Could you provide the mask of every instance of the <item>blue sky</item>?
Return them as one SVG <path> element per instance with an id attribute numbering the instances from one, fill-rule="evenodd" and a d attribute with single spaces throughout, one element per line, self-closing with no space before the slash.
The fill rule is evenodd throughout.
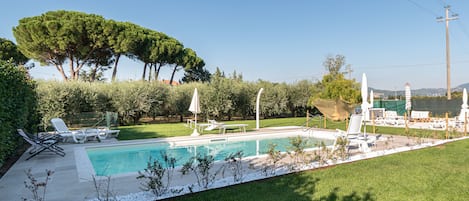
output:
<path id="1" fill-rule="evenodd" d="M 436 17 L 444 15 L 444 6 L 450 4 L 453 12 L 459 14 L 459 19 L 450 22 L 451 65 L 452 87 L 469 82 L 469 1 L 457 0 L 390 0 L 386 1 L 366 0 L 296 0 L 292 1 L 270 0 L 234 0 L 230 1 L 208 0 L 193 1 L 185 0 L 162 1 L 158 0 L 109 1 L 84 0 L 80 1 L 64 0 L 17 0 L 4 2 L 0 14 L 0 37 L 15 41 L 11 30 L 22 17 L 35 16 L 53 10 L 72 10 L 101 15 L 106 18 L 121 21 L 128 21 L 155 30 L 163 32 L 179 40 L 187 47 L 194 49 L 200 57 L 205 60 L 207 69 L 213 73 L 217 66 L 228 74 L 234 71 L 242 74 L 245 80 L 254 81 L 260 79 L 276 82 L 293 82 L 304 79 L 316 81 L 326 72 L 322 64 L 327 56 L 339 54 L 344 55 L 353 70 L 351 77 L 360 81 L 362 73 L 367 73 L 369 87 L 393 90 L 403 90 L 406 82 L 410 83 L 412 88 L 446 88 L 445 41 L 445 24 L 436 22 Z M 140 79 L 144 64 L 129 60 L 123 60 L 119 65 L 118 80 Z M 38 66 L 31 71 L 34 78 L 62 79 L 54 67 L 42 67 Z M 162 78 L 169 79 L 170 69 L 162 69 Z M 183 73 L 177 73 L 178 80 Z"/>

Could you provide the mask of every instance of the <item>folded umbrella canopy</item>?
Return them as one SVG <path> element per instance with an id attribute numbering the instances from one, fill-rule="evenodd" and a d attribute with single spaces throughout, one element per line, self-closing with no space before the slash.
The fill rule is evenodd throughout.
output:
<path id="1" fill-rule="evenodd" d="M 195 88 L 191 102 L 189 109 L 189 111 L 193 113 L 195 116 L 195 125 L 193 133 L 192 132 L 191 136 L 198 136 L 200 135 L 197 130 L 197 114 L 200 113 L 201 113 L 200 106 L 200 105 L 197 88 Z"/>

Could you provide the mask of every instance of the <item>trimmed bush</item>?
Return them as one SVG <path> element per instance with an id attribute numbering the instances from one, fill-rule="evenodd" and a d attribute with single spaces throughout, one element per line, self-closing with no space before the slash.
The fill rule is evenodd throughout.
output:
<path id="1" fill-rule="evenodd" d="M 16 134 L 16 129 L 21 128 L 31 131 L 36 131 L 37 120 L 36 109 L 36 100 L 35 83 L 29 77 L 25 69 L 17 67 L 11 63 L 0 61 L 0 140 L 0 166 L 2 165 L 6 158 L 12 154 L 18 147 L 22 143 L 22 139 Z"/>

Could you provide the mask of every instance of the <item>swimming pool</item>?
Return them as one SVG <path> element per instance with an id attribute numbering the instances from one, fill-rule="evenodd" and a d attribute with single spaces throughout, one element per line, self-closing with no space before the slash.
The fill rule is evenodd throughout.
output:
<path id="1" fill-rule="evenodd" d="M 86 152 L 97 176 L 103 176 L 112 175 L 135 172 L 145 169 L 150 158 L 154 159 L 161 160 L 161 153 L 165 151 L 168 155 L 177 159 L 177 167 L 186 162 L 193 156 L 209 154 L 214 156 L 216 161 L 224 160 L 229 154 L 239 151 L 243 151 L 243 157 L 250 157 L 264 155 L 267 151 L 270 144 L 276 144 L 276 150 L 282 151 L 286 151 L 290 144 L 290 138 L 298 136 L 300 134 L 288 134 L 288 135 L 244 137 L 236 137 L 218 138 L 198 140 L 174 141 L 170 141 L 119 146 L 105 147 L 87 148 Z M 300 135 L 307 141 L 307 148 L 313 148 L 322 141 L 327 145 L 331 145 L 334 141 L 330 139 L 315 138 L 304 135 Z"/>

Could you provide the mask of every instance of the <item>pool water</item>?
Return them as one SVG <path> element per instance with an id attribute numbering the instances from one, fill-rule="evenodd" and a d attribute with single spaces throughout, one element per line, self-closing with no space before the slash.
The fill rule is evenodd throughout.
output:
<path id="1" fill-rule="evenodd" d="M 87 153 L 97 176 L 104 176 L 141 171 L 145 169 L 150 158 L 156 160 L 162 161 L 162 153 L 166 152 L 168 156 L 176 158 L 176 166 L 180 166 L 190 160 L 190 158 L 198 155 L 202 156 L 208 154 L 213 155 L 216 161 L 224 160 L 228 155 L 239 151 L 243 151 L 243 158 L 251 156 L 257 156 L 266 154 L 270 144 L 276 144 L 276 150 L 282 151 L 286 151 L 288 147 L 291 147 L 290 142 L 290 137 L 285 137 L 281 138 L 275 138 L 259 139 L 243 141 L 234 141 L 223 139 L 196 145 L 172 146 L 166 142 L 146 144 L 119 146 L 95 148 L 87 148 Z M 327 145 L 331 145 L 333 140 L 303 137 L 306 141 L 307 148 L 314 148 L 322 141 Z"/>

